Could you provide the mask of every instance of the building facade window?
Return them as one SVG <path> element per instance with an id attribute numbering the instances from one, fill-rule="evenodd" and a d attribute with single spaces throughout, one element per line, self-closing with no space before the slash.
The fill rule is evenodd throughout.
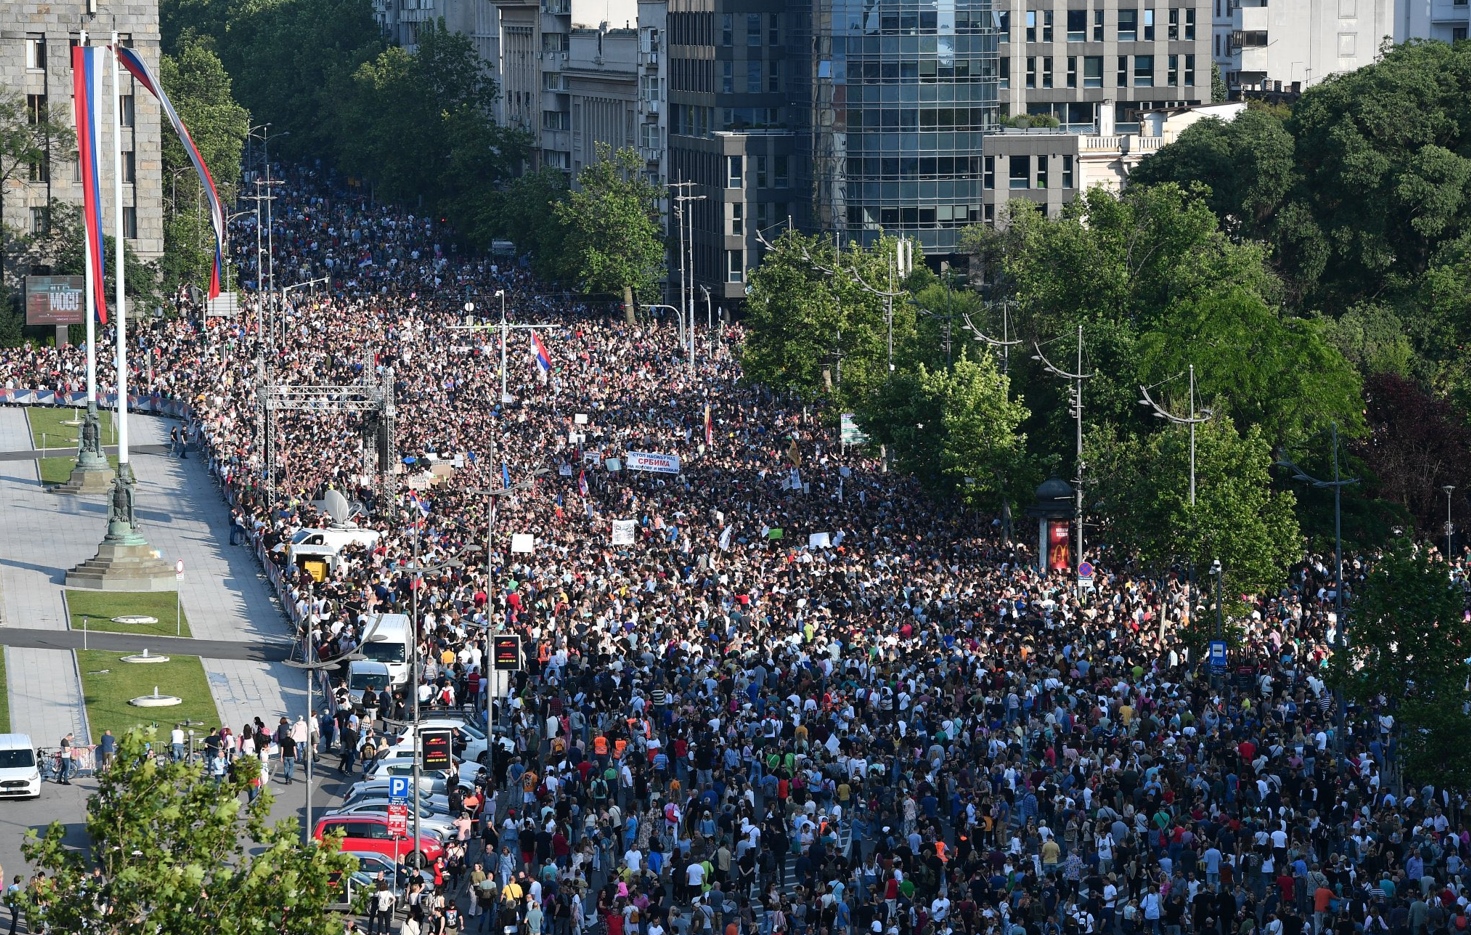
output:
<path id="1" fill-rule="evenodd" d="M 762 43 L 762 19 L 760 13 L 748 13 L 746 19 L 747 19 L 746 30 L 747 34 L 746 43 L 748 47 L 759 47 Z"/>
<path id="2" fill-rule="evenodd" d="M 124 238 L 130 240 L 136 240 L 138 237 L 136 208 L 132 206 L 128 206 L 123 208 L 123 218 Z"/>
<path id="3" fill-rule="evenodd" d="M 33 34 L 26 34 L 25 41 L 25 66 L 28 71 L 44 71 L 47 63 L 46 52 L 46 42 L 44 34 Z"/>
<path id="4" fill-rule="evenodd" d="M 787 188 L 789 185 L 789 174 L 788 167 L 789 161 L 787 155 L 778 155 L 774 157 L 774 187 L 779 188 Z"/>
<path id="5" fill-rule="evenodd" d="M 123 180 L 124 184 L 136 184 L 136 156 L 135 152 L 130 150 L 122 152 Z"/>
<path id="6" fill-rule="evenodd" d="M 1054 12 L 1050 10 L 1042 12 L 1042 41 L 1050 43 L 1054 41 Z"/>
<path id="7" fill-rule="evenodd" d="M 46 94 L 27 94 L 27 115 L 28 123 L 32 125 L 43 123 L 47 118 L 48 111 L 47 98 Z"/>
<path id="8" fill-rule="evenodd" d="M 43 235 L 49 232 L 49 210 L 45 207 L 30 207 L 30 233 L 37 235 Z"/>
<path id="9" fill-rule="evenodd" d="M 1155 37 L 1155 24 L 1154 17 L 1156 12 L 1152 9 L 1147 8 L 1142 11 L 1143 21 L 1142 37 L 1143 41 L 1154 41 Z"/>
<path id="10" fill-rule="evenodd" d="M 130 128 L 135 125 L 135 100 L 133 95 L 129 94 L 119 96 L 120 112 L 120 117 L 122 126 Z"/>
<path id="11" fill-rule="evenodd" d="M 1066 14 L 1067 18 L 1066 38 L 1068 42 L 1085 42 L 1087 35 L 1087 9 L 1081 9 L 1074 10 L 1069 9 Z"/>
<path id="12" fill-rule="evenodd" d="M 993 21 L 997 30 L 999 43 L 1009 43 L 1011 40 L 1010 29 L 1011 31 L 1010 11 L 993 12 Z"/>
<path id="13" fill-rule="evenodd" d="M 755 187 L 759 189 L 764 189 L 769 187 L 768 156 L 755 156 L 753 159 L 753 167 L 755 175 Z"/>
<path id="14" fill-rule="evenodd" d="M 1186 87 L 1194 87 L 1196 83 L 1196 56 L 1193 54 L 1186 54 L 1185 59 L 1184 81 L 1183 84 Z"/>
<path id="15" fill-rule="evenodd" d="M 721 63 L 722 73 L 722 83 L 721 87 L 722 93 L 729 94 L 734 93 L 734 63 L 731 61 L 725 61 Z"/>
<path id="16" fill-rule="evenodd" d="M 775 47 L 780 45 L 779 13 L 770 13 L 768 19 L 768 45 Z"/>
<path id="17" fill-rule="evenodd" d="M 1103 56 L 1084 56 L 1083 61 L 1083 88 L 1103 88 Z"/>
<path id="18" fill-rule="evenodd" d="M 1154 87 L 1154 57 L 1150 55 L 1135 56 L 1134 75 L 1134 87 Z"/>
<path id="19" fill-rule="evenodd" d="M 731 283 L 740 283 L 744 281 L 744 250 L 727 250 L 726 254 L 727 260 L 727 281 Z"/>
<path id="20" fill-rule="evenodd" d="M 1104 25 L 1105 13 L 1101 8 L 1094 11 L 1093 37 L 1093 41 L 1098 42 L 1104 41 Z"/>
<path id="21" fill-rule="evenodd" d="M 726 13 L 721 15 L 721 45 L 725 47 L 730 47 L 733 43 L 733 14 Z"/>
<path id="22" fill-rule="evenodd" d="M 1028 56 L 1026 59 L 1026 67 L 1025 88 L 1037 88 L 1037 60 L 1035 56 Z"/>
<path id="23" fill-rule="evenodd" d="M 744 205 L 738 202 L 729 204 L 730 210 L 730 234 L 733 236 L 744 236 Z"/>
<path id="24" fill-rule="evenodd" d="M 1078 87 L 1078 56 L 1067 56 L 1066 81 L 1067 88 L 1074 88 Z"/>
<path id="25" fill-rule="evenodd" d="M 1003 57 L 998 59 L 998 73 L 997 77 L 999 89 L 1010 89 L 1011 58 Z"/>
<path id="26" fill-rule="evenodd" d="M 1015 190 L 1026 189 L 1030 188 L 1031 157 L 1023 155 L 1014 155 L 1009 157 L 1009 188 Z"/>
<path id="27" fill-rule="evenodd" d="M 49 163 L 45 155 L 40 158 L 28 162 L 28 179 L 32 182 L 43 183 L 50 182 Z"/>
<path id="28" fill-rule="evenodd" d="M 1037 24 L 1038 12 L 1029 10 L 1025 13 L 1026 19 L 1026 33 L 1025 38 L 1027 42 L 1037 42 Z"/>
<path id="29" fill-rule="evenodd" d="M 983 159 L 983 188 L 986 190 L 994 190 L 995 186 L 995 156 L 985 156 Z"/>
<path id="30" fill-rule="evenodd" d="M 1039 190 L 1048 188 L 1049 175 L 1048 171 L 1050 157 L 1046 155 L 1040 155 L 1036 157 L 1036 186 Z"/>
<path id="31" fill-rule="evenodd" d="M 738 189 L 743 187 L 744 179 L 743 157 L 736 155 L 726 156 L 726 189 Z"/>
<path id="32" fill-rule="evenodd" d="M 1167 56 L 1167 86 L 1174 87 L 1178 84 L 1178 62 L 1179 56 L 1175 54 L 1171 54 Z"/>
<path id="33" fill-rule="evenodd" d="M 1190 8 L 1185 10 L 1184 40 L 1193 41 L 1196 39 L 1196 9 Z"/>
<path id="34" fill-rule="evenodd" d="M 1053 87 L 1054 81 L 1053 57 L 1049 56 L 1044 56 L 1042 62 L 1042 88 L 1049 89 Z"/>
<path id="35" fill-rule="evenodd" d="M 1118 13 L 1118 28 L 1117 41 L 1122 42 L 1138 41 L 1138 9 L 1120 9 Z"/>
<path id="36" fill-rule="evenodd" d="M 1167 39 L 1173 41 L 1179 39 L 1179 18 L 1180 10 L 1177 8 L 1170 8 L 1167 13 Z"/>
<path id="37" fill-rule="evenodd" d="M 749 60 L 747 63 L 747 69 L 746 92 L 752 94 L 759 94 L 762 90 L 762 63 L 758 60 Z"/>
<path id="38" fill-rule="evenodd" d="M 1070 155 L 1064 155 L 1062 158 L 1062 188 L 1069 190 L 1074 188 L 1074 157 Z"/>
<path id="39" fill-rule="evenodd" d="M 1116 86 L 1120 88 L 1126 88 L 1128 85 L 1128 78 L 1129 58 L 1126 54 L 1118 57 L 1117 79 Z"/>

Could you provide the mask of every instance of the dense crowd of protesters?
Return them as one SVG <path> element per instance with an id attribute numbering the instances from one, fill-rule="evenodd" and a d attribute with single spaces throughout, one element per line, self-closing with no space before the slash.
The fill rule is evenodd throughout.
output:
<path id="1" fill-rule="evenodd" d="M 989 517 L 926 498 L 867 450 L 838 444 L 835 416 L 741 382 L 738 325 L 699 323 L 692 366 L 669 320 L 626 324 L 621 311 L 543 292 L 517 262 L 458 255 L 436 221 L 377 205 L 301 173 L 282 190 L 273 233 L 277 287 L 330 276 L 331 289 L 296 289 L 277 311 L 251 298 L 239 319 L 174 318 L 140 329 L 133 384 L 190 402 L 193 432 L 232 503 L 237 526 L 283 567 L 297 615 L 322 659 L 354 649 L 372 613 L 416 611 L 424 706 L 487 708 L 486 629 L 522 634 L 527 660 L 495 715 L 507 732 L 486 787 L 451 791 L 469 811 L 438 902 L 416 889 L 408 932 L 441 932 L 513 922 L 533 935 L 606 928 L 607 935 L 1182 935 L 1423 935 L 1466 932 L 1469 836 L 1461 796 L 1432 785 L 1396 791 L 1392 716 L 1378 708 L 1353 709 L 1341 734 L 1322 680 L 1336 583 L 1322 561 L 1308 560 L 1279 593 L 1251 598 L 1229 674 L 1213 677 L 1177 628 L 1191 602 L 1186 581 L 1106 568 L 1085 593 L 1064 573 L 1047 573 Z M 396 406 L 395 494 L 384 500 L 373 417 L 324 411 L 282 413 L 274 426 L 279 470 L 267 485 L 256 409 L 258 366 L 277 384 L 393 384 Z M 350 547 L 320 582 L 275 548 L 301 529 L 331 522 L 317 505 L 331 488 L 362 509 L 354 521 L 382 533 L 373 547 Z M 0 382 L 12 386 L 79 388 L 81 353 L 37 348 L 0 352 Z M 465 326 L 468 301 L 478 323 L 499 322 L 499 290 L 514 324 L 542 323 L 551 372 L 533 362 L 527 329 L 509 331 L 508 401 L 501 400 L 500 331 Z M 316 744 L 343 750 L 346 769 L 375 738 L 350 715 L 318 724 Z M 678 456 L 678 475 L 606 469 L 631 451 Z M 379 700 L 383 717 L 403 718 L 410 699 L 400 690 Z M 633 543 L 613 544 L 613 521 L 634 520 Z M 260 278 L 251 234 L 240 276 Z M 530 553 L 510 550 L 513 535 L 532 536 Z"/>

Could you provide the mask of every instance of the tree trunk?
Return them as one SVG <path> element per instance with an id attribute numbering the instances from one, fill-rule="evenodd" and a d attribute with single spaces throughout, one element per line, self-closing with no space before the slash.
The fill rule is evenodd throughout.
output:
<path id="1" fill-rule="evenodd" d="M 631 286 L 624 285 L 624 304 L 626 316 L 626 323 L 629 327 L 633 327 L 636 323 L 636 307 L 634 303 L 633 291 Z"/>

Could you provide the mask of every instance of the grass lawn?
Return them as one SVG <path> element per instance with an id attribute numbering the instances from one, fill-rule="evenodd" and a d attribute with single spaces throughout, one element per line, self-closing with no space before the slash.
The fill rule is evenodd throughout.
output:
<path id="1" fill-rule="evenodd" d="M 8 683 L 5 671 L 3 653 L 0 653 L 0 733 L 9 733 L 11 724 L 8 697 Z"/>
<path id="2" fill-rule="evenodd" d="M 74 448 L 80 436 L 81 426 L 63 425 L 62 422 L 82 418 L 85 414 L 85 409 L 74 409 L 67 407 L 50 407 L 30 406 L 27 410 L 34 446 L 39 449 L 44 444 L 51 448 Z M 103 445 L 115 444 L 112 410 L 99 409 Z"/>
<path id="3" fill-rule="evenodd" d="M 124 654 L 95 650 L 76 650 L 93 742 L 97 742 L 104 730 L 111 729 L 115 736 L 134 726 L 158 725 L 164 743 L 173 725 L 189 720 L 204 723 L 193 728 L 200 737 L 219 724 L 219 716 L 200 660 L 193 656 L 173 656 L 167 663 L 133 664 L 120 661 Z M 130 698 L 152 694 L 156 685 L 162 694 L 173 694 L 184 700 L 181 705 L 164 708 L 141 708 L 127 704 Z"/>
<path id="4" fill-rule="evenodd" d="M 76 458 L 72 456 L 43 458 L 39 459 L 40 477 L 42 483 L 49 485 L 66 483 L 70 478 L 72 469 L 76 466 Z M 118 459 L 116 455 L 107 455 L 111 467 L 116 471 L 118 464 Z"/>
<path id="5" fill-rule="evenodd" d="M 102 592 L 70 589 L 65 592 L 72 630 L 82 630 L 82 618 L 86 615 L 88 630 L 168 636 L 176 636 L 175 608 L 176 592 Z M 112 618 L 126 615 L 146 615 L 156 617 L 159 623 L 142 625 L 113 623 Z M 182 637 L 192 637 L 186 613 L 182 614 Z"/>

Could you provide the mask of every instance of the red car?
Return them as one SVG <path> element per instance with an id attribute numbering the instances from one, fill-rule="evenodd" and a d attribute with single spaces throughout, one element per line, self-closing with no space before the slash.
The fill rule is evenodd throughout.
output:
<path id="1" fill-rule="evenodd" d="M 345 851 L 363 851 L 375 853 L 420 867 L 428 866 L 443 854 L 443 848 L 439 838 L 429 832 L 422 832 L 416 849 L 412 835 L 395 838 L 389 834 L 388 819 L 383 815 L 354 814 L 328 816 L 318 820 L 313 837 L 320 842 L 329 834 L 340 832 L 345 835 L 340 848 Z"/>

